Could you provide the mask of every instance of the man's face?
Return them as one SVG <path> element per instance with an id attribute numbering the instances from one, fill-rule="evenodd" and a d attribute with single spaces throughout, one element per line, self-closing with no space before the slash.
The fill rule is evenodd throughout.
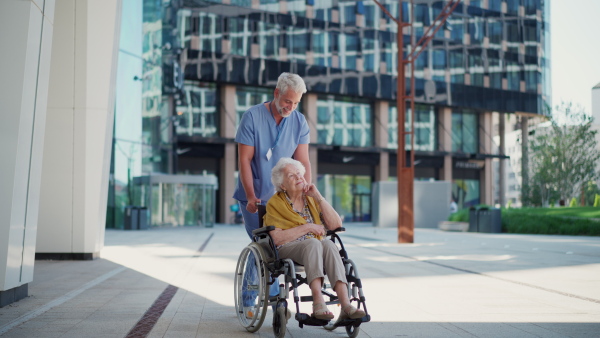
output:
<path id="1" fill-rule="evenodd" d="M 282 93 L 276 88 L 274 94 L 275 98 L 273 102 L 274 102 L 276 107 L 277 112 L 283 117 L 287 117 L 291 115 L 291 114 L 296 108 L 301 99 L 302 95 L 301 93 L 296 93 L 292 90 L 286 90 L 286 92 Z"/>

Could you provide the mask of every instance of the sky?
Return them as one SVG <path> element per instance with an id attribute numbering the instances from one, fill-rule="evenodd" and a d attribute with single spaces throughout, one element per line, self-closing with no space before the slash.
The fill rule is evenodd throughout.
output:
<path id="1" fill-rule="evenodd" d="M 600 0 L 550 0 L 551 8 L 550 28 L 551 40 L 551 67 L 552 101 L 553 107 L 564 101 L 581 105 L 587 113 L 591 115 L 591 89 L 600 82 L 600 26 L 597 21 L 600 14 Z"/>

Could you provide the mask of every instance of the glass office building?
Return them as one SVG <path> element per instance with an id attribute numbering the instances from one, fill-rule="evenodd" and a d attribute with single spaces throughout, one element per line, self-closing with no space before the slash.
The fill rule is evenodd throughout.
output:
<path id="1" fill-rule="evenodd" d="M 135 97 L 141 101 L 138 167 L 140 176 L 154 173 L 215 175 L 219 183 L 216 221 L 225 223 L 237 174 L 235 132 L 242 113 L 253 105 L 270 100 L 280 72 L 295 72 L 304 78 L 308 91 L 303 97 L 299 110 L 307 117 L 311 131 L 310 155 L 318 186 L 347 221 L 369 221 L 371 184 L 376 181 L 394 180 L 396 175 L 398 122 L 396 106 L 397 44 L 397 25 L 373 1 L 315 0 L 278 1 L 274 0 L 139 0 L 141 15 L 139 32 L 141 92 Z M 453 196 L 461 207 L 492 202 L 492 158 L 499 157 L 498 146 L 493 143 L 492 114 L 547 114 L 550 104 L 549 21 L 549 0 L 463 0 L 414 64 L 415 87 L 414 150 L 407 139 L 407 151 L 415 152 L 415 179 L 453 181 Z M 445 1 L 424 0 L 404 1 L 382 0 L 388 12 L 397 17 L 401 2 L 404 22 L 412 21 L 414 38 L 409 29 L 404 31 L 405 50 L 410 50 L 411 39 L 419 39 L 441 11 Z M 117 132 L 121 113 L 117 108 Z M 412 123 L 408 114 L 406 128 Z"/>

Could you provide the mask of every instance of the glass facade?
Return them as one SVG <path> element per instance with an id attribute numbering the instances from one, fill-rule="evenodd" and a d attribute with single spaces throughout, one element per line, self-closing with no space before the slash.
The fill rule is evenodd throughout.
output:
<path id="1" fill-rule="evenodd" d="M 215 192 L 218 186 L 215 175 L 196 176 L 182 175 L 159 175 L 140 176 L 134 178 L 135 204 L 147 208 L 150 214 L 149 225 L 154 226 L 188 226 L 192 225 L 210 227 L 215 224 L 214 204 L 216 199 Z"/>
<path id="2" fill-rule="evenodd" d="M 316 134 L 318 166 L 318 184 L 348 221 L 370 219 L 370 189 L 382 152 L 389 152 L 390 177 L 395 173 L 398 128 L 395 104 L 398 67 L 397 24 L 372 1 L 340 0 L 205 0 L 201 1 L 133 0 L 124 3 L 120 55 L 110 200 L 113 226 L 120 227 L 122 207 L 132 203 L 131 177 L 156 173 L 221 174 L 228 142 L 232 143 L 231 129 L 238 126 L 241 116 L 249 107 L 271 100 L 278 76 L 285 71 L 299 74 L 305 81 L 312 100 L 301 102 L 300 111 L 315 118 L 307 118 L 312 132 Z M 551 105 L 550 84 L 549 2 L 541 0 L 471 0 L 468 4 L 460 3 L 445 25 L 414 62 L 415 104 L 414 121 L 415 177 L 419 179 L 439 179 L 444 156 L 484 155 L 480 145 L 480 116 L 491 112 L 547 114 Z M 417 41 L 433 23 L 444 5 L 443 1 L 418 1 L 412 9 L 409 1 L 381 0 L 382 5 L 396 18 L 401 4 L 404 22 L 411 21 Z M 479 173 L 453 170 L 455 199 L 464 205 L 479 201 Z M 388 101 L 386 140 L 374 142 L 382 121 L 377 120 L 374 109 L 379 101 Z M 450 131 L 440 131 L 439 111 L 446 108 L 452 109 Z M 452 144 L 442 145 L 438 135 L 450 132 Z M 188 223 L 186 216 L 172 214 L 172 224 Z M 411 52 L 409 29 L 404 32 L 405 52 Z M 172 194 L 195 200 L 198 195 L 179 192 Z M 412 126 L 408 108 L 405 128 Z M 406 136 L 406 150 L 410 150 L 410 136 Z"/>
<path id="3" fill-rule="evenodd" d="M 246 85 L 268 86 L 282 70 L 292 69 L 308 80 L 309 91 L 340 95 L 358 95 L 365 98 L 394 99 L 397 68 L 396 24 L 388 18 L 373 1 L 293 1 L 245 4 L 231 4 L 244 7 L 243 15 L 232 7 L 230 11 L 217 10 L 210 4 L 222 1 L 205 1 L 192 8 L 178 8 L 177 38 L 187 54 L 186 78 L 194 77 L 200 80 L 224 81 Z M 540 0 L 531 0 L 524 4 L 525 14 L 519 13 L 520 1 L 495 1 L 485 3 L 475 1 L 468 5 L 460 4 L 449 19 L 446 28 L 438 31 L 436 37 L 415 63 L 417 101 L 422 97 L 426 81 L 432 80 L 437 94 L 433 98 L 436 104 L 463 106 L 493 111 L 517 111 L 548 114 L 544 109 L 550 102 L 549 89 L 541 85 L 549 75 L 547 3 Z M 417 40 L 441 11 L 442 2 L 415 4 L 413 21 Z M 398 14 L 398 1 L 381 1 L 394 16 Z M 410 19 L 410 5 L 403 1 L 405 21 Z"/>
<path id="4" fill-rule="evenodd" d="M 113 141 L 109 185 L 106 222 L 108 227 L 122 228 L 124 221 L 124 210 L 127 205 L 132 205 L 135 199 L 132 184 L 132 178 L 139 175 L 142 171 L 141 158 L 148 149 L 148 145 L 142 142 L 142 112 L 143 101 L 142 90 L 153 80 L 149 73 L 144 74 L 146 60 L 143 55 L 142 14 L 139 9 L 142 5 L 142 0 L 123 3 L 122 15 L 129 19 L 122 22 L 119 50 L 115 97 L 115 125 L 113 131 Z"/>

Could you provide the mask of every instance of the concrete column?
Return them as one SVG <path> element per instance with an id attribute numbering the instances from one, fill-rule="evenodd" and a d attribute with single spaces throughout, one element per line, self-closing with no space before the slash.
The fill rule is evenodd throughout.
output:
<path id="1" fill-rule="evenodd" d="M 228 222 L 234 214 L 229 210 L 229 205 L 237 203 L 232 197 L 235 189 L 236 183 L 234 176 L 237 161 L 236 154 L 237 143 L 225 143 L 224 156 L 221 160 L 219 179 L 219 199 L 220 205 L 219 216 L 222 223 Z M 236 127 L 235 123 L 236 119 L 235 101 L 236 91 L 236 87 L 231 85 L 223 85 L 220 89 L 220 99 L 221 103 L 220 112 L 221 137 L 229 139 L 235 139 Z"/>
<path id="2" fill-rule="evenodd" d="M 479 132 L 479 142 L 480 144 L 479 149 L 479 153 L 488 154 L 492 154 L 492 146 L 493 142 L 492 138 L 493 128 L 492 112 L 485 112 L 480 114 L 479 125 L 480 123 Z"/>
<path id="3" fill-rule="evenodd" d="M 484 204 L 493 205 L 493 177 L 492 158 L 485 158 L 485 163 L 480 181 L 480 201 Z M 492 113 L 490 112 L 485 112 L 480 115 L 480 134 L 479 139 L 480 143 L 479 152 L 486 154 L 492 154 L 492 148 Z"/>
<path id="4" fill-rule="evenodd" d="M 452 109 L 448 107 L 443 107 L 438 110 L 438 126 L 439 126 L 438 130 L 439 150 L 445 152 L 452 153 Z M 452 155 L 444 155 L 444 165 L 440 173 L 440 180 L 448 181 L 452 181 Z"/>
<path id="5" fill-rule="evenodd" d="M 38 222 L 45 126 L 46 122 L 51 49 L 54 26 L 54 14 L 55 0 L 39 1 L 5 0 L 0 2 L 0 75 L 0 114 L 2 123 L 0 123 L 0 188 L 0 308 L 28 296 L 28 285 L 33 279 L 36 239 Z"/>
<path id="6" fill-rule="evenodd" d="M 303 96 L 302 100 L 302 104 L 303 112 L 306 118 L 309 125 L 310 131 L 310 141 L 311 145 L 309 148 L 309 155 L 311 167 L 311 175 L 313 183 L 316 183 L 318 175 L 318 149 L 314 145 L 318 142 L 317 121 L 317 102 L 318 98 L 317 94 L 312 93 L 308 93 Z"/>
<path id="7" fill-rule="evenodd" d="M 374 112 L 375 120 L 380 122 L 378 123 L 373 123 L 372 126 L 375 138 L 375 147 L 387 148 L 389 136 L 388 124 L 389 102 L 385 101 L 378 101 L 375 103 Z M 387 181 L 389 174 L 389 152 L 380 152 L 380 161 L 375 170 L 375 181 Z"/>
<path id="8" fill-rule="evenodd" d="M 45 141 L 40 207 L 40 218 L 36 251 L 38 256 L 59 259 L 92 259 L 98 257 L 104 243 L 104 235 L 114 111 L 115 107 L 115 90 L 121 16 L 121 0 L 94 1 L 88 0 L 63 0 L 57 2 L 51 66 L 47 126 Z"/>
<path id="9" fill-rule="evenodd" d="M 506 205 L 506 160 L 501 158 L 499 160 L 499 203 L 502 208 Z M 504 156 L 506 152 L 505 149 L 505 129 L 506 115 L 503 113 L 499 113 L 499 155 Z"/>

